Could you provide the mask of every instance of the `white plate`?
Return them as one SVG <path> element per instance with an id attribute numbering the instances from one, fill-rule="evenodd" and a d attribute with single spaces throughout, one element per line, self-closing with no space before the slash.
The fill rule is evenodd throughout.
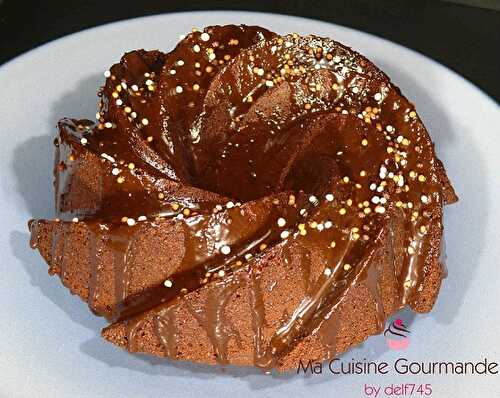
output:
<path id="1" fill-rule="evenodd" d="M 30 217 L 51 217 L 53 203 L 51 177 L 53 154 L 52 140 L 57 120 L 65 116 L 92 118 L 96 110 L 96 89 L 103 81 L 102 72 L 128 50 L 141 47 L 168 50 L 193 26 L 230 23 L 259 24 L 280 33 L 297 32 L 328 36 L 348 44 L 370 58 L 381 67 L 416 105 L 436 143 L 437 150 L 461 199 L 459 203 L 446 209 L 446 226 L 449 276 L 445 281 L 435 308 L 430 314 L 414 317 L 408 313 L 403 314 L 411 329 L 412 343 L 405 352 L 388 351 L 381 336 L 372 337 L 366 343 L 344 355 L 344 359 L 385 361 L 391 364 L 401 356 L 420 361 L 476 361 L 486 358 L 491 361 L 500 361 L 499 260 L 500 191 L 499 178 L 500 113 L 497 104 L 471 84 L 448 69 L 419 54 L 384 40 L 340 26 L 294 17 L 255 13 L 227 12 L 197 12 L 155 16 L 116 23 L 78 33 L 48 44 L 19 57 L 0 68 L 1 237 L 0 312 L 0 396 L 5 397 L 124 397 L 232 396 L 236 391 L 241 396 L 325 396 L 362 397 L 365 383 L 383 385 L 394 383 L 431 383 L 436 397 L 499 397 L 500 376 L 416 375 L 352 375 L 334 377 L 328 372 L 316 376 L 293 375 L 277 377 L 264 376 L 257 371 L 230 368 L 223 371 L 204 366 L 178 363 L 130 355 L 103 341 L 98 335 L 105 322 L 91 314 L 84 303 L 69 294 L 56 279 L 47 276 L 47 267 L 36 252 L 29 249 L 26 222 Z"/>

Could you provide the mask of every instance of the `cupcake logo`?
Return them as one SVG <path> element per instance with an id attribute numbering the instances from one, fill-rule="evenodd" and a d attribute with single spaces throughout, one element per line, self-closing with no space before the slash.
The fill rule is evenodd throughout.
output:
<path id="1" fill-rule="evenodd" d="M 387 346 L 392 350 L 401 350 L 406 349 L 409 345 L 410 341 L 409 336 L 410 332 L 402 320 L 398 318 L 389 324 L 389 325 L 384 332 L 384 336 L 386 341 Z"/>

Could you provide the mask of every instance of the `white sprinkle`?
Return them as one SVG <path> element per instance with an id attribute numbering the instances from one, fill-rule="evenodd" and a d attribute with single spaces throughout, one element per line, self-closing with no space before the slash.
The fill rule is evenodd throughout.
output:
<path id="1" fill-rule="evenodd" d="M 325 268 L 324 271 L 324 275 L 329 276 L 332 274 L 332 270 L 329 268 Z"/>
<path id="2" fill-rule="evenodd" d="M 147 217 L 142 215 L 143 216 L 140 216 L 138 217 L 138 221 L 143 221 L 147 220 Z"/>
<path id="3" fill-rule="evenodd" d="M 379 176 L 381 179 L 385 179 L 387 175 L 387 169 L 383 164 L 380 168 Z"/>
<path id="4" fill-rule="evenodd" d="M 170 280 L 168 279 L 164 281 L 164 286 L 168 288 L 171 288 L 173 286 L 173 282 Z"/>
<path id="5" fill-rule="evenodd" d="M 330 221 L 326 221 L 324 224 L 324 226 L 326 229 L 330 229 L 333 225 L 334 224 Z"/>
<path id="6" fill-rule="evenodd" d="M 309 198 L 309 202 L 313 204 L 317 204 L 318 202 L 318 200 L 316 196 L 312 195 Z"/>
<path id="7" fill-rule="evenodd" d="M 105 153 L 102 153 L 101 156 L 102 157 L 109 161 L 113 163 L 115 163 L 115 159 L 111 156 Z"/>
<path id="8" fill-rule="evenodd" d="M 176 86 L 175 91 L 176 89 L 176 93 L 180 93 L 179 94 L 183 92 L 183 88 L 180 86 Z"/>
<path id="9" fill-rule="evenodd" d="M 141 121 L 144 126 L 148 125 L 149 123 L 148 119 L 147 118 L 143 118 L 142 121 Z"/>
<path id="10" fill-rule="evenodd" d="M 274 82 L 271 80 L 266 80 L 266 86 L 268 87 L 272 87 L 274 86 Z"/>
<path id="11" fill-rule="evenodd" d="M 377 186 L 375 183 L 371 183 L 373 184 L 370 184 L 370 190 L 376 190 Z"/>
<path id="12" fill-rule="evenodd" d="M 430 201 L 429 200 L 428 196 L 424 195 L 422 195 L 421 198 L 422 203 L 426 204 Z"/>
<path id="13" fill-rule="evenodd" d="M 131 86 L 131 87 L 133 91 L 138 91 L 139 89 L 139 87 L 135 84 Z"/>
<path id="14" fill-rule="evenodd" d="M 108 70 L 107 69 L 104 73 L 104 75 L 107 79 L 108 78 L 111 76 L 111 72 Z"/>
<path id="15" fill-rule="evenodd" d="M 219 270 L 218 272 L 218 276 L 221 277 L 223 277 L 225 275 L 225 271 L 223 270 Z"/>
<path id="16" fill-rule="evenodd" d="M 117 99 L 115 102 L 117 106 L 121 106 L 123 103 L 124 102 L 120 99 Z"/>
<path id="17" fill-rule="evenodd" d="M 357 93 L 359 92 L 359 88 L 355 86 L 355 87 L 352 88 L 352 92 L 356 94 Z"/>
<path id="18" fill-rule="evenodd" d="M 127 224 L 130 226 L 134 226 L 136 222 L 135 219 L 131 218 L 127 218 Z"/>
<path id="19" fill-rule="evenodd" d="M 328 195 L 327 193 L 325 197 L 328 202 L 332 202 L 334 199 L 334 195 L 330 193 Z"/>
<path id="20" fill-rule="evenodd" d="M 227 245 L 223 245 L 220 250 L 222 254 L 227 255 L 231 252 L 231 248 Z"/>
<path id="21" fill-rule="evenodd" d="M 76 223 L 80 220 L 76 217 L 71 220 Z"/>
<path id="22" fill-rule="evenodd" d="M 197 53 L 200 52 L 200 46 L 196 44 L 196 45 L 193 46 L 194 53 L 195 52 Z"/>
<path id="23" fill-rule="evenodd" d="M 234 203 L 231 201 L 230 201 L 226 203 L 226 208 L 229 209 L 233 208 L 234 207 Z"/>
<path id="24" fill-rule="evenodd" d="M 380 198 L 377 196 L 373 196 L 371 199 L 372 203 L 377 204 L 380 202 Z"/>
<path id="25" fill-rule="evenodd" d="M 154 84 L 153 80 L 149 79 L 147 79 L 145 83 L 147 86 L 153 85 Z"/>
<path id="26" fill-rule="evenodd" d="M 127 85 L 125 82 L 122 82 L 121 85 L 123 89 L 127 89 L 128 86 Z"/>
<path id="27" fill-rule="evenodd" d="M 395 129 L 390 125 L 389 124 L 386 128 L 386 130 L 389 132 L 391 132 Z"/>
<path id="28" fill-rule="evenodd" d="M 200 37 L 202 41 L 206 41 L 205 42 L 209 40 L 210 39 L 210 35 L 208 33 L 204 32 L 205 33 L 202 33 Z"/>
<path id="29" fill-rule="evenodd" d="M 318 231 L 322 231 L 324 229 L 324 225 L 323 223 L 319 223 L 316 228 L 317 228 Z"/>
<path id="30" fill-rule="evenodd" d="M 284 227 L 286 224 L 286 220 L 283 218 L 279 218 L 277 221 L 278 226 L 280 227 Z"/>
<path id="31" fill-rule="evenodd" d="M 117 168 L 113 168 L 112 171 L 112 175 L 116 175 L 115 176 L 119 174 L 121 171 L 121 170 Z"/>
<path id="32" fill-rule="evenodd" d="M 84 145 L 88 143 L 88 140 L 84 137 L 82 137 L 80 141 L 82 145 Z"/>
<path id="33" fill-rule="evenodd" d="M 251 253 L 247 253 L 246 255 L 245 253 L 245 258 L 247 261 L 251 259 L 253 257 Z"/>
<path id="34" fill-rule="evenodd" d="M 182 60 L 178 60 L 177 63 L 178 66 L 183 66 L 184 65 L 184 61 Z"/>
<path id="35" fill-rule="evenodd" d="M 107 128 L 112 128 L 113 124 L 111 122 L 107 122 L 103 125 Z"/>
<path id="36" fill-rule="evenodd" d="M 170 72 L 171 75 L 175 75 L 176 74 L 176 70 L 175 69 L 171 69 Z"/>
<path id="37" fill-rule="evenodd" d="M 385 209 L 383 206 L 378 206 L 375 208 L 375 212 L 380 214 L 384 214 L 386 210 Z"/>
<path id="38" fill-rule="evenodd" d="M 381 93 L 377 93 L 374 95 L 374 99 L 377 101 L 379 101 L 383 98 L 382 97 Z"/>
<path id="39" fill-rule="evenodd" d="M 285 239 L 289 237 L 289 231 L 285 230 L 281 232 L 280 237 L 283 239 Z"/>
<path id="40" fill-rule="evenodd" d="M 382 204 L 386 204 L 387 203 L 387 199 L 385 197 L 381 197 L 383 198 L 380 198 L 380 203 Z"/>

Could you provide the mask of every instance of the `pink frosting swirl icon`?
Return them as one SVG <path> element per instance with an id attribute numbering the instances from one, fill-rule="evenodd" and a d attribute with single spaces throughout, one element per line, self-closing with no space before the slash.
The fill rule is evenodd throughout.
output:
<path id="1" fill-rule="evenodd" d="M 409 346 L 410 340 L 408 336 L 410 332 L 404 324 L 402 320 L 398 318 L 389 325 L 384 332 L 384 336 L 386 341 L 387 346 L 392 350 L 400 350 L 405 349 Z"/>

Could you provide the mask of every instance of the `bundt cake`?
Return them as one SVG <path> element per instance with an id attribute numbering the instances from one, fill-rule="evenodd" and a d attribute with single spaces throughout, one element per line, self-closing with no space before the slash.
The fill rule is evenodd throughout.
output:
<path id="1" fill-rule="evenodd" d="M 442 207 L 457 200 L 428 134 L 414 107 L 374 64 L 350 48 L 327 38 L 293 35 L 280 36 L 261 27 L 227 25 L 191 31 L 170 53 L 140 50 L 127 53 L 105 74 L 96 121 L 62 119 L 55 143 L 55 192 L 56 220 L 30 220 L 31 241 L 49 265 L 49 274 L 57 274 L 66 288 L 86 301 L 95 314 L 105 316 L 111 324 L 102 331 L 103 338 L 130 351 L 211 364 L 255 365 L 267 370 L 296 368 L 298 361 L 329 359 L 384 329 L 385 319 L 405 305 L 421 313 L 432 309 L 444 274 Z"/>

